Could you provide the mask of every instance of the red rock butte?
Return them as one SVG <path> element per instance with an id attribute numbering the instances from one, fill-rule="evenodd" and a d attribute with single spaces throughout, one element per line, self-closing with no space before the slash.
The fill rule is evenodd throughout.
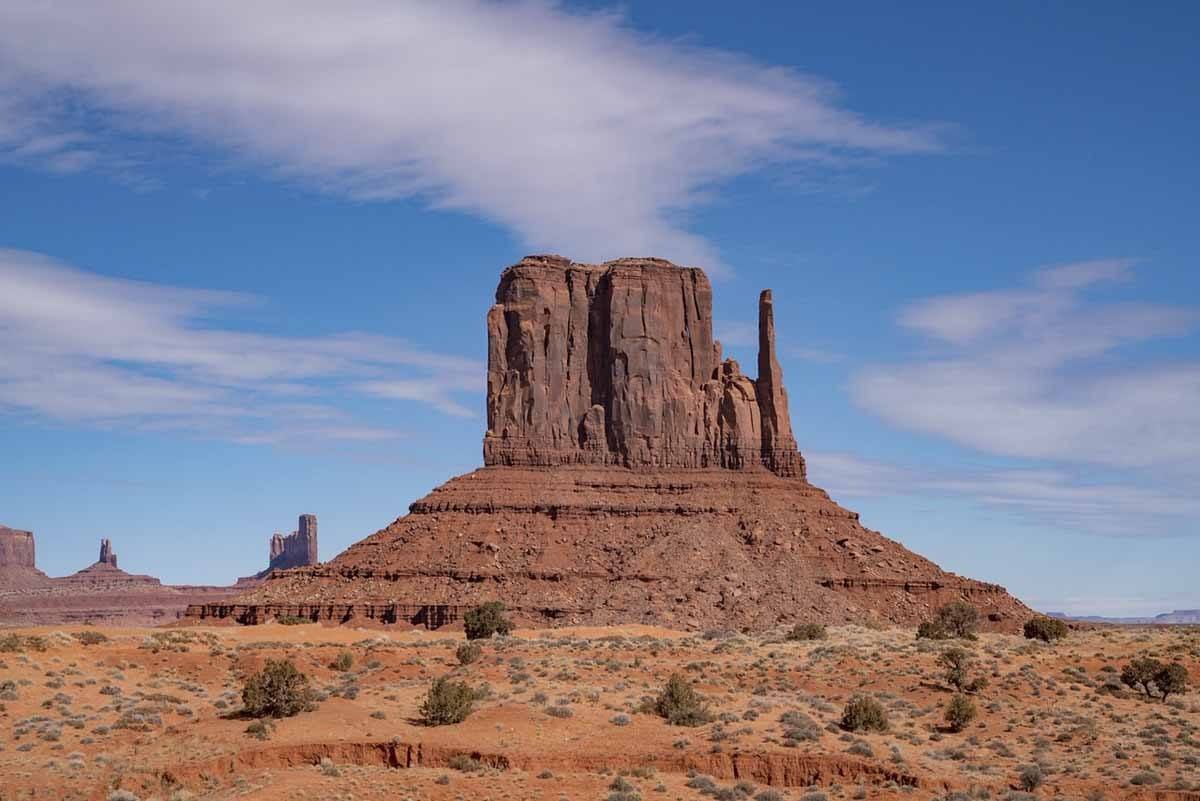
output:
<path id="1" fill-rule="evenodd" d="M 757 377 L 747 377 L 712 337 L 712 288 L 704 272 L 656 259 L 622 259 L 598 265 L 579 264 L 557 256 L 533 256 L 503 271 L 488 321 L 487 431 L 483 441 L 484 468 L 450 480 L 410 506 L 409 514 L 352 546 L 327 564 L 273 572 L 261 586 L 231 602 L 191 607 L 188 616 L 256 622 L 288 614 L 340 622 L 407 623 L 435 627 L 455 621 L 468 607 L 500 599 L 525 623 L 540 625 L 650 623 L 682 628 L 762 628 L 798 621 L 916 624 L 948 600 L 964 598 L 979 607 L 990 627 L 1012 630 L 1033 613 L 1001 587 L 956 576 L 860 524 L 858 515 L 834 503 L 824 491 L 810 484 L 792 430 L 783 378 L 776 354 L 772 296 L 767 290 L 760 295 Z"/>

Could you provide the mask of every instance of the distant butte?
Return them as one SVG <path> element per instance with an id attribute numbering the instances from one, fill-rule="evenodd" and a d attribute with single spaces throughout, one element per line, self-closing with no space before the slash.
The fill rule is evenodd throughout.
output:
<path id="1" fill-rule="evenodd" d="M 810 482 L 794 437 L 776 348 L 773 298 L 768 290 L 760 295 L 757 377 L 749 378 L 712 337 L 712 288 L 704 272 L 656 259 L 623 259 L 592 266 L 557 256 L 531 256 L 503 271 L 488 319 L 487 429 L 483 441 L 484 468 L 451 480 L 411 505 L 408 514 L 323 565 L 272 572 L 262 585 L 230 602 L 190 607 L 193 619 L 229 618 L 248 624 L 287 614 L 315 619 L 444 626 L 481 601 L 500 599 L 524 622 L 540 625 L 650 623 L 689 629 L 762 629 L 795 621 L 912 625 L 951 599 L 967 599 L 981 610 L 989 628 L 1015 630 L 1031 611 L 1001 587 L 959 577 L 860 524 L 858 515 L 839 506 Z"/>
<path id="2" fill-rule="evenodd" d="M 0 624 L 39 625 L 74 623 L 96 623 L 138 625 L 172 622 L 181 618 L 189 605 L 227 598 L 236 591 L 230 587 L 164 585 L 152 576 L 130 574 L 117 567 L 117 556 L 109 539 L 101 539 L 97 561 L 74 574 L 57 578 L 49 577 L 35 567 L 34 534 L 0 527 Z"/>

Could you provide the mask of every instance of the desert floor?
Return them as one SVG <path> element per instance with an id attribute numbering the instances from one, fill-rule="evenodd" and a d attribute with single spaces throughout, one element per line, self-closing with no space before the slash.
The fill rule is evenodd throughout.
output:
<path id="1" fill-rule="evenodd" d="M 937 655 L 952 644 L 917 641 L 911 630 L 830 629 L 827 640 L 786 642 L 782 633 L 693 635 L 643 627 L 527 631 L 485 642 L 480 661 L 461 667 L 455 655 L 462 632 L 389 631 L 270 624 L 256 627 L 149 629 L 42 628 L 19 631 L 35 637 L 0 653 L 0 801 L 20 799 L 551 799 L 865 799 L 1022 798 L 1020 772 L 1038 764 L 1044 779 L 1034 796 L 1071 799 L 1200 799 L 1200 694 L 1194 689 L 1167 702 L 1149 700 L 1121 687 L 1115 675 L 1131 656 L 1145 653 L 1182 664 L 1200 681 L 1200 629 L 1113 629 L 1079 632 L 1054 646 L 994 633 L 968 644 L 988 685 L 974 696 L 981 716 L 961 734 L 947 731 L 942 711 L 951 694 Z M 251 720 L 238 715 L 244 678 L 270 658 L 288 657 L 309 676 L 321 699 L 315 710 L 275 722 L 265 740 L 246 732 Z M 687 677 L 709 700 L 716 720 L 696 728 L 677 727 L 637 709 L 675 671 Z M 462 724 L 425 728 L 416 717 L 431 680 L 445 673 L 484 689 L 472 715 Z M 891 722 L 887 733 L 850 734 L 837 727 L 847 699 L 862 692 L 882 700 Z M 101 632 L 107 640 L 85 646 L 75 634 Z M 344 650 L 353 656 L 349 671 L 331 666 Z"/>

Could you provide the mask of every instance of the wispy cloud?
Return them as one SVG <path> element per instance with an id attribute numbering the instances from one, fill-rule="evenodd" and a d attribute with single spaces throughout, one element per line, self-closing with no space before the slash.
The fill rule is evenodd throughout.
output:
<path id="1" fill-rule="evenodd" d="M 1200 498 L 1182 488 L 1152 480 L 1140 482 L 1089 477 L 1086 471 L 1034 466 L 1006 467 L 959 465 L 953 467 L 890 463 L 850 453 L 820 452 L 806 454 L 811 478 L 838 498 L 900 497 L 958 498 L 1029 520 L 1080 533 L 1119 537 L 1189 536 L 1199 534 Z"/>
<path id="2" fill-rule="evenodd" d="M 115 141 L 95 142 L 96 130 L 64 126 L 63 93 L 130 132 L 185 133 L 201 144 L 221 146 L 255 164 L 361 199 L 421 196 L 434 206 L 474 212 L 516 230 L 529 246 L 591 259 L 657 253 L 685 263 L 719 265 L 710 243 L 688 231 L 678 215 L 705 201 L 720 181 L 775 163 L 836 172 L 890 155 L 935 152 L 942 146 L 933 127 L 881 123 L 843 108 L 836 88 L 824 80 L 723 52 L 637 33 L 617 14 L 572 12 L 555 2 L 460 0 L 432 3 L 355 0 L 346 3 L 220 0 L 195 6 L 99 0 L 83 4 L 53 1 L 0 3 L 0 120 L 0 150 L 57 168 L 81 169 L 100 147 L 120 147 Z"/>
<path id="3" fill-rule="evenodd" d="M 418 401 L 451 414 L 470 414 L 461 398 L 481 392 L 483 367 L 474 360 L 424 350 L 403 341 L 354 332 L 321 337 L 284 337 L 220 327 L 216 316 L 244 311 L 255 299 L 234 293 L 165 286 L 92 274 L 27 251 L 0 249 L 0 409 L 78 423 L 196 431 L 248 443 L 279 443 L 289 440 L 366 441 L 396 437 L 395 429 L 359 423 L 331 399 L 335 392 Z M 380 387 L 409 383 L 425 388 L 407 395 L 378 391 Z"/>
<path id="4" fill-rule="evenodd" d="M 1200 308 L 1153 303 L 1092 301 L 1086 291 L 1099 283 L 1130 279 L 1131 262 L 1114 260 L 1067 265 L 1038 272 L 1029 288 L 938 297 L 915 304 L 901 313 L 901 324 L 930 338 L 934 351 L 919 360 L 864 369 L 853 380 L 852 395 L 861 406 L 902 427 L 937 435 L 990 454 L 1122 467 L 1200 468 L 1200 362 L 1128 356 L 1129 349 L 1153 339 L 1189 334 L 1200 321 Z"/>
<path id="5" fill-rule="evenodd" d="M 926 337 L 914 359 L 864 368 L 852 379 L 851 394 L 860 406 L 899 427 L 940 437 L 986 455 L 1005 457 L 1013 467 L 932 472 L 916 466 L 889 466 L 832 456 L 824 463 L 847 493 L 880 494 L 892 487 L 903 493 L 930 492 L 955 495 L 1051 521 L 1073 530 L 1119 536 L 1196 535 L 1200 508 L 1194 489 L 1200 470 L 1200 362 L 1160 355 L 1145 345 L 1162 338 L 1194 335 L 1200 316 L 1196 307 L 1110 299 L 1093 291 L 1119 281 L 1132 287 L 1134 262 L 1123 258 L 1070 264 L 1039 270 L 1025 287 L 931 298 L 911 305 L 900 313 L 900 324 Z"/>

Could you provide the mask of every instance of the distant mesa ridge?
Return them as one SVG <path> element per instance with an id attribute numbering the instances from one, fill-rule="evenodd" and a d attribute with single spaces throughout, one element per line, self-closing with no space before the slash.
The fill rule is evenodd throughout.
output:
<path id="1" fill-rule="evenodd" d="M 87 567 L 67 576 L 50 578 L 34 566 L 34 534 L 0 526 L 0 624 L 41 625 L 87 623 L 142 625 L 173 621 L 181 618 L 189 605 L 219 600 L 231 596 L 234 591 L 231 587 L 165 585 L 154 576 L 130 574 L 118 567 L 116 553 L 110 539 L 101 539 L 97 561 Z"/>
<path id="2" fill-rule="evenodd" d="M 860 524 L 859 518 L 809 482 L 793 431 L 777 353 L 774 299 L 768 289 L 759 296 L 757 377 L 747 376 L 712 337 L 712 288 L 703 271 L 652 258 L 627 258 L 595 265 L 545 255 L 528 257 L 501 272 L 495 303 L 487 312 L 487 428 L 483 438 L 483 468 L 450 480 L 409 506 L 409 513 L 323 564 L 270 571 L 258 586 L 230 601 L 189 607 L 189 617 L 254 623 L 285 615 L 329 621 L 445 625 L 479 602 L 500 599 L 525 623 L 548 625 L 647 623 L 694 630 L 713 628 L 763 629 L 796 621 L 916 624 L 948 600 L 967 599 L 983 612 L 986 627 L 1015 631 L 1033 612 L 1001 587 L 955 575 Z"/>

